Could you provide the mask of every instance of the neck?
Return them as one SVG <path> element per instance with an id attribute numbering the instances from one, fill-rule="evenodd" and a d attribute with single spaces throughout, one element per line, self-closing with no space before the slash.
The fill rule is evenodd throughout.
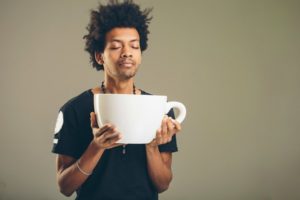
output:
<path id="1" fill-rule="evenodd" d="M 116 80 L 110 77 L 107 77 L 107 75 L 104 79 L 104 84 L 107 91 L 107 92 L 111 93 L 120 94 L 132 94 L 133 92 L 133 88 L 134 80 L 132 78 L 127 80 Z"/>

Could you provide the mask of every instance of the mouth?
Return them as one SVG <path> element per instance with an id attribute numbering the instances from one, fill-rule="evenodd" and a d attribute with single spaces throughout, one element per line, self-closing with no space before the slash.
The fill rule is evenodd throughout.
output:
<path id="1" fill-rule="evenodd" d="M 119 66 L 124 67 L 133 67 L 134 66 L 134 62 L 131 60 L 122 60 L 118 62 Z"/>

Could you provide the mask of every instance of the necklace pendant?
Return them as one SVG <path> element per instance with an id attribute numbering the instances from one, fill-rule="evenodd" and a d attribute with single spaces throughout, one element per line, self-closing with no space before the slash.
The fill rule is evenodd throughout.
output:
<path id="1" fill-rule="evenodd" d="M 104 94 L 106 94 L 106 89 L 104 85 L 104 81 L 102 81 L 101 85 L 101 89 Z M 124 154 L 122 155 L 126 154 L 126 144 L 123 144 L 122 154 Z M 133 94 L 136 95 L 136 88 L 134 84 L 133 85 Z"/>
<path id="2" fill-rule="evenodd" d="M 123 145 L 123 147 L 122 151 L 123 155 L 126 154 L 126 145 Z"/>

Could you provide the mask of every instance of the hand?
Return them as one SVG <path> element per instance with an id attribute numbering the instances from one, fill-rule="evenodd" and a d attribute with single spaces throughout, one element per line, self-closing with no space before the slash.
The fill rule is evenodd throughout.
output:
<path id="1" fill-rule="evenodd" d="M 156 138 L 155 138 L 148 144 L 147 145 L 151 147 L 155 147 L 162 144 L 165 144 L 171 141 L 173 136 L 174 135 L 180 131 L 181 131 L 181 127 L 180 123 L 175 120 L 174 120 L 166 115 L 165 115 L 162 122 L 160 129 L 157 130 L 156 134 Z"/>
<path id="2" fill-rule="evenodd" d="M 123 145 L 121 144 L 116 143 L 120 138 L 121 140 L 121 133 L 117 131 L 115 126 L 111 124 L 108 123 L 103 125 L 101 128 L 99 128 L 96 119 L 96 114 L 93 112 L 90 113 L 91 126 L 93 133 L 94 137 L 93 142 L 101 149 L 109 149 L 118 146 Z"/>

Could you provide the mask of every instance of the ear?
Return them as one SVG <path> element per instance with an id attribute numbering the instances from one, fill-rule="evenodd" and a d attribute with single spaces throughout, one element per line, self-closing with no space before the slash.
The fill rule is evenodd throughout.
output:
<path id="1" fill-rule="evenodd" d="M 95 55 L 95 59 L 99 65 L 103 65 L 104 63 L 102 55 L 103 54 L 99 52 L 95 52 L 94 57 Z"/>

